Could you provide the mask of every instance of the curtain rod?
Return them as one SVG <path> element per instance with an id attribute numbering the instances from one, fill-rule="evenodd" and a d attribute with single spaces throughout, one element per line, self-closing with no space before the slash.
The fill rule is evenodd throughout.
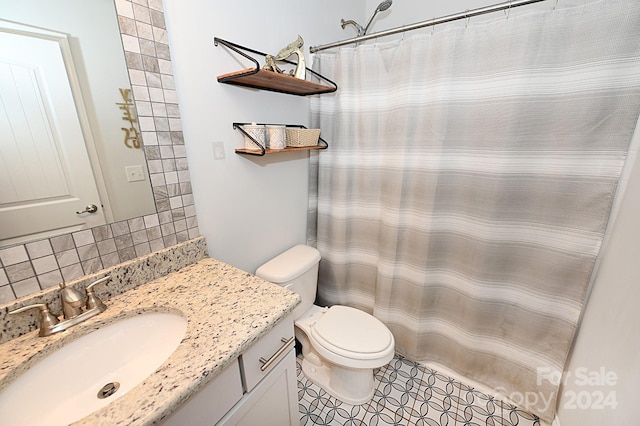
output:
<path id="1" fill-rule="evenodd" d="M 436 25 L 461 19 L 471 18 L 472 17 L 503 10 L 508 10 L 513 7 L 517 7 L 539 2 L 546 0 L 514 0 L 498 4 L 470 10 L 425 21 L 420 22 L 406 26 L 398 27 L 364 36 L 349 39 L 319 46 L 311 46 L 309 50 L 313 53 L 323 50 L 373 39 L 422 28 Z"/>

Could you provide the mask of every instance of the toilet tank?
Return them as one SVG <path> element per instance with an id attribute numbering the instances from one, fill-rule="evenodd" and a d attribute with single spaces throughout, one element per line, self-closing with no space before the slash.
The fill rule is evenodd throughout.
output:
<path id="1" fill-rule="evenodd" d="M 297 245 L 277 256 L 259 267 L 256 272 L 256 276 L 271 282 L 282 286 L 300 295 L 302 299 L 301 305 L 300 303 L 293 312 L 294 318 L 298 318 L 312 306 L 315 300 L 317 287 L 317 282 L 319 262 L 321 257 L 319 251 L 312 247 L 304 245 Z"/>

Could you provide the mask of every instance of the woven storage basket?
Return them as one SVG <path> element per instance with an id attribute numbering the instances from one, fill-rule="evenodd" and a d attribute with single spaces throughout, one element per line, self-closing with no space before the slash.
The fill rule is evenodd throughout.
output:
<path id="1" fill-rule="evenodd" d="M 320 129 L 287 128 L 286 129 L 286 142 L 287 146 L 292 147 L 317 146 L 318 142 L 320 133 Z"/>

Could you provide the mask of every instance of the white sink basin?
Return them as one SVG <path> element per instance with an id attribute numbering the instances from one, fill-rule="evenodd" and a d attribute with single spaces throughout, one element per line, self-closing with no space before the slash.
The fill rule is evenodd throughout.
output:
<path id="1" fill-rule="evenodd" d="M 80 419 L 109 404 L 130 390 L 159 368 L 178 346 L 186 333 L 187 320 L 179 315 L 160 313 L 151 313 L 121 320 L 83 336 L 54 352 L 22 374 L 0 394 L 0 423 L 7 425 L 66 425 Z M 108 389 L 113 389 L 110 383 L 118 383 L 119 387 L 112 395 L 101 399 L 97 394 L 109 394 Z M 73 333 L 73 328 L 65 332 Z"/>

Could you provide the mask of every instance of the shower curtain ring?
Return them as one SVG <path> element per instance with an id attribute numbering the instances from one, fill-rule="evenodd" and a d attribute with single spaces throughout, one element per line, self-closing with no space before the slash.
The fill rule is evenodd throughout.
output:
<path id="1" fill-rule="evenodd" d="M 470 20 L 470 16 L 468 16 L 468 13 L 469 9 L 465 10 L 465 17 L 466 21 L 465 24 L 465 28 L 469 27 L 468 26 L 468 24 Z"/>
<path id="2" fill-rule="evenodd" d="M 509 19 L 510 12 L 512 5 L 512 0 L 509 0 L 509 4 L 507 9 L 505 11 L 506 19 Z"/>
<path id="3" fill-rule="evenodd" d="M 555 4 L 553 8 L 553 10 L 557 10 L 556 9 L 558 5 L 559 0 L 556 0 Z"/>

